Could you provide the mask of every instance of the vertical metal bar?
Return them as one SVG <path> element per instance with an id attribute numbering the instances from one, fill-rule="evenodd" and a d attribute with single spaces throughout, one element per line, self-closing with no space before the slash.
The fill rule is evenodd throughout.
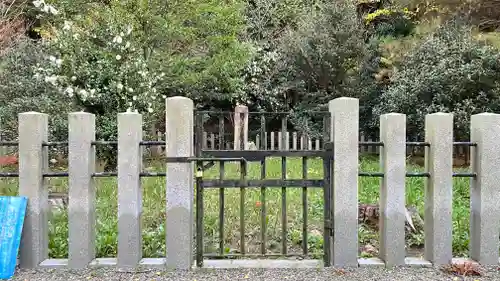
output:
<path id="1" fill-rule="evenodd" d="M 306 255 L 308 254 L 308 201 L 307 197 L 308 193 L 308 189 L 305 185 L 302 189 L 302 191 L 303 223 L 302 229 L 303 243 L 302 248 L 303 246 L 303 254 Z M 308 172 L 308 158 L 303 156 L 302 161 L 302 169 L 303 179 L 306 180 L 308 179 L 307 170 Z"/>
<path id="2" fill-rule="evenodd" d="M 222 257 L 224 254 L 224 218 L 225 194 L 225 190 L 222 186 L 219 190 L 219 253 Z M 219 150 L 224 150 L 224 117 L 222 113 L 219 117 Z M 219 177 L 222 181 L 224 179 L 225 171 L 224 161 L 219 161 Z"/>
<path id="3" fill-rule="evenodd" d="M 328 154 L 323 157 L 324 180 L 323 184 L 324 200 L 324 219 L 323 242 L 324 240 L 323 249 L 323 256 L 324 266 L 327 267 L 331 265 L 331 255 L 332 257 L 331 248 L 331 233 L 332 222 L 331 207 L 331 196 L 332 192 L 331 175 L 332 171 L 331 164 L 331 155 L 334 151 L 327 150 Z"/>
<path id="4" fill-rule="evenodd" d="M 321 138 L 322 144 L 322 150 L 325 150 L 326 143 L 329 141 L 330 130 L 329 129 L 330 125 L 329 120 L 330 119 L 328 115 L 324 115 L 323 118 L 323 127 L 322 140 Z"/>
<path id="5" fill-rule="evenodd" d="M 241 255 L 245 255 L 246 251 L 245 246 L 245 218 L 244 214 L 245 208 L 244 209 L 245 203 L 245 196 L 246 190 L 244 186 L 245 181 L 247 172 L 246 162 L 242 160 L 240 163 L 240 196 L 240 249 Z"/>
<path id="6" fill-rule="evenodd" d="M 264 255 L 266 254 L 266 227 L 267 223 L 266 214 L 266 187 L 262 185 L 261 190 L 261 200 L 260 198 L 261 204 L 261 254 Z M 261 178 L 263 181 L 266 177 L 266 159 L 264 158 L 261 162 Z M 260 131 L 262 136 L 266 135 L 265 134 L 266 123 L 265 116 L 261 114 L 261 126 Z M 267 142 L 267 137 L 266 141 L 262 141 L 260 145 L 260 150 L 265 150 Z"/>
<path id="7" fill-rule="evenodd" d="M 281 218 L 282 222 L 282 254 L 285 255 L 287 254 L 287 213 L 286 190 L 286 186 L 282 186 L 282 214 Z M 282 118 L 281 135 L 281 139 L 282 147 L 284 147 L 283 144 L 285 144 L 286 138 L 287 123 L 287 118 L 286 116 Z M 282 157 L 281 166 L 281 178 L 286 181 L 286 157 Z"/>
<path id="8" fill-rule="evenodd" d="M 196 161 L 197 168 L 196 177 L 196 264 L 199 268 L 203 267 L 203 255 L 204 251 L 203 238 L 204 229 L 203 222 L 203 178 L 203 161 Z M 195 154 L 197 158 L 202 156 L 203 141 L 203 115 L 199 113 L 194 113 L 196 114 L 195 129 L 196 133 L 195 144 Z"/>
<path id="9" fill-rule="evenodd" d="M 324 262 L 324 266 L 331 266 L 331 248 L 331 237 L 332 217 L 331 206 L 332 186 L 331 181 L 332 171 L 331 167 L 333 151 L 329 145 L 331 132 L 330 130 L 331 126 L 331 118 L 330 114 L 324 117 L 323 132 L 323 145 L 322 149 L 327 152 L 323 159 L 324 179 L 323 187 L 324 193 L 324 226 L 324 248 L 323 246 L 324 253 L 323 258 Z"/>

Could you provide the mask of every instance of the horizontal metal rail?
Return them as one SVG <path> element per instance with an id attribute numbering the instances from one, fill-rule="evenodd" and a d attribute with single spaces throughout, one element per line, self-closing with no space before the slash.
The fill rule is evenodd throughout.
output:
<path id="1" fill-rule="evenodd" d="M 317 187 L 319 188 L 324 186 L 324 179 L 291 179 L 287 180 L 279 179 L 255 180 L 229 179 L 203 179 L 202 182 L 204 188 L 230 188 L 253 187 L 259 188 L 263 187 L 277 187 L 281 188 L 286 187 Z"/>
<path id="2" fill-rule="evenodd" d="M 219 158 L 224 158 L 228 157 L 230 158 L 241 157 L 246 159 L 247 161 L 252 162 L 265 160 L 265 158 L 278 157 L 297 157 L 295 158 L 304 157 L 323 157 L 329 155 L 333 153 L 322 150 L 202 150 L 203 154 L 208 156 Z"/>
<path id="3" fill-rule="evenodd" d="M 69 141 L 54 141 L 52 142 L 43 142 L 41 146 L 46 147 L 67 146 Z M 163 141 L 142 141 L 138 144 L 141 146 L 165 146 L 167 142 Z M 377 146 L 382 147 L 384 146 L 383 142 L 377 141 L 360 141 L 358 146 Z M 119 141 L 92 141 L 91 145 L 97 146 L 98 145 L 117 145 Z M 428 147 L 431 145 L 427 142 L 406 142 L 406 146 L 419 147 Z M 476 147 L 478 143 L 470 142 L 453 142 L 453 146 L 463 146 Z M 7 146 L 16 147 L 19 145 L 18 141 L 0 141 L 0 146 Z M 264 151 L 280 151 L 278 150 L 261 150 Z M 300 151 L 305 151 L 303 150 L 297 150 Z"/>
<path id="4" fill-rule="evenodd" d="M 384 145 L 384 143 L 382 142 L 377 142 L 369 141 L 371 142 L 366 142 L 362 141 L 364 142 L 359 142 L 359 146 L 363 147 L 370 146 L 379 147 L 383 147 Z"/>
<path id="5" fill-rule="evenodd" d="M 218 179 L 208 179 L 203 181 L 205 187 L 252 187 L 264 186 L 269 187 L 280 187 L 284 186 L 295 187 L 323 187 L 323 179 L 297 179 L 283 180 L 279 179 L 261 180 L 246 180 L 236 179 L 232 180 L 226 179 L 222 180 Z M 69 177 L 69 172 L 45 172 L 42 177 L 49 177 L 53 178 L 58 177 Z M 97 172 L 92 174 L 92 177 L 100 178 L 101 177 L 118 177 L 118 172 Z M 140 177 L 165 177 L 167 173 L 163 172 L 140 172 Z M 384 173 L 380 172 L 359 172 L 359 177 L 384 177 Z M 461 173 L 453 173 L 451 177 L 465 178 L 463 177 L 475 178 L 478 173 L 470 172 L 465 172 Z M 407 172 L 405 176 L 408 177 L 431 177 L 430 173 L 426 172 Z M 12 178 L 19 177 L 19 173 L 15 172 L 0 172 L 0 178 Z M 235 160 L 226 160 L 230 162 Z"/>
<path id="6" fill-rule="evenodd" d="M 11 172 L 3 172 L 1 173 L 0 174 L 0 178 L 14 178 L 19 177 L 19 173 L 15 172 L 9 173 Z"/>
<path id="7" fill-rule="evenodd" d="M 18 142 L 16 141 L 0 141 L 0 146 L 9 147 L 16 147 L 18 146 Z"/>

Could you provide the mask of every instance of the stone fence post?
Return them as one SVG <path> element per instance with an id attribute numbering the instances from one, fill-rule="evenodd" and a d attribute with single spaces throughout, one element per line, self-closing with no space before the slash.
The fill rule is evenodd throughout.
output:
<path id="1" fill-rule="evenodd" d="M 118 267 L 123 269 L 136 268 L 142 258 L 142 234 L 141 227 L 142 205 L 142 193 L 140 173 L 142 170 L 142 153 L 143 149 L 139 146 L 143 136 L 142 119 L 142 115 L 138 113 L 127 112 L 118 114 L 118 256 L 117 263 Z"/>
<path id="2" fill-rule="evenodd" d="M 426 171 L 430 173 L 430 177 L 426 180 L 425 190 L 424 237 L 425 235 L 424 248 L 424 253 L 425 259 L 437 265 L 449 264 L 452 260 L 452 217 L 453 171 L 452 163 L 453 159 L 453 114 L 449 113 L 434 113 L 426 115 L 425 120 L 425 141 L 430 144 L 425 149 L 425 161 Z"/>
<path id="3" fill-rule="evenodd" d="M 405 198 L 406 150 L 406 117 L 404 114 L 392 113 L 380 115 L 380 140 L 384 145 L 381 150 L 380 159 L 381 166 L 384 176 L 381 181 L 380 200 L 380 215 L 379 219 L 380 237 L 380 258 L 384 261 L 386 266 L 397 266 L 404 265 L 406 252 L 405 245 Z"/>
<path id="4" fill-rule="evenodd" d="M 471 179 L 470 196 L 471 203 L 470 226 L 470 255 L 472 259 L 483 265 L 498 265 L 498 241 L 500 226 L 499 213 L 500 215 L 500 206 L 499 202 L 500 194 L 500 151 L 499 147 L 500 131 L 500 114 L 484 113 L 472 115 L 471 122 L 471 141 L 478 145 L 472 148 L 471 161 L 471 170 L 476 173 L 476 179 Z"/>
<path id="5" fill-rule="evenodd" d="M 332 211 L 333 217 L 333 241 L 332 258 L 333 266 L 358 266 L 358 169 L 358 160 L 359 150 L 358 146 L 359 124 L 359 100 L 355 98 L 349 98 L 343 97 L 329 101 L 329 109 L 331 116 L 331 124 L 330 137 L 334 144 L 334 161 L 333 168 L 334 172 L 333 183 Z"/>
<path id="6" fill-rule="evenodd" d="M 48 191 L 42 174 L 48 169 L 48 152 L 47 147 L 42 147 L 42 143 L 48 141 L 48 115 L 36 112 L 27 112 L 18 114 L 19 122 L 19 195 L 27 197 L 28 201 L 20 246 L 20 262 L 19 266 L 22 268 L 35 268 L 42 262 L 48 258 L 48 214 L 49 210 L 48 201 Z"/>
<path id="7" fill-rule="evenodd" d="M 68 114 L 68 119 L 69 138 L 68 142 L 69 198 L 68 214 L 69 236 L 69 253 L 68 266 L 73 269 L 78 269 L 85 268 L 95 258 L 96 250 L 96 190 L 92 175 L 95 171 L 95 147 L 91 144 L 95 139 L 95 115 L 83 112 L 77 112 Z"/>
<path id="8" fill-rule="evenodd" d="M 189 269 L 193 266 L 194 234 L 194 210 L 193 206 L 194 194 L 194 178 L 193 167 L 194 163 L 167 163 L 166 180 L 166 199 L 167 203 L 166 212 L 166 267 L 172 269 Z M 194 122 L 193 113 L 194 105 L 192 99 L 177 96 L 166 99 L 166 157 L 194 157 Z"/>

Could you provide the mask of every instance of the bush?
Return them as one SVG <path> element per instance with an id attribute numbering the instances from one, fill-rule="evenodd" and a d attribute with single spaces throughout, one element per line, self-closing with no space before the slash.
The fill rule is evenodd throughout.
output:
<path id="1" fill-rule="evenodd" d="M 116 116 L 118 112 L 135 111 L 144 115 L 145 127 L 150 128 L 164 118 L 164 97 L 180 94 L 192 98 L 199 107 L 221 101 L 232 103 L 238 100 L 244 80 L 239 76 L 250 55 L 250 48 L 239 40 L 240 33 L 244 31 L 242 3 L 237 1 L 224 5 L 212 0 L 166 2 L 162 0 L 145 2 L 112 0 L 105 4 L 87 5 L 87 12 L 66 20 L 50 20 L 51 24 L 40 28 L 46 36 L 45 45 L 49 51 L 44 62 L 37 69 L 37 78 L 72 100 L 78 109 L 97 114 L 97 139 L 116 140 Z M 109 161 L 108 170 L 114 167 L 113 151 L 103 150 L 102 155 Z"/>
<path id="2" fill-rule="evenodd" d="M 347 96 L 358 97 L 359 73 L 360 67 L 366 55 L 366 46 L 364 40 L 364 29 L 357 16 L 355 3 L 348 1 L 335 1 L 330 3 L 319 4 L 304 12 L 295 30 L 289 30 L 281 40 L 278 50 L 279 56 L 276 74 L 280 76 L 280 86 L 282 90 L 279 94 L 283 97 L 285 109 L 293 109 L 297 121 L 302 120 L 306 111 L 317 110 L 326 110 L 328 102 L 332 99 L 341 96 Z M 308 123 L 320 125 L 314 131 L 321 131 L 321 119 Z M 304 124 L 296 124 L 299 128 Z"/>
<path id="3" fill-rule="evenodd" d="M 34 72 L 36 65 L 43 64 L 45 50 L 29 39 L 24 38 L 16 42 L 16 44 L 9 49 L 9 51 L 0 57 L 0 92 L 0 114 L 2 129 L 2 137 L 6 139 L 13 140 L 17 139 L 17 133 L 18 129 L 17 124 L 18 113 L 30 111 L 36 111 L 49 114 L 49 131 L 51 139 L 56 140 L 63 140 L 67 139 L 67 114 L 75 109 L 71 100 L 67 96 L 60 93 L 53 87 L 49 84 L 34 78 Z"/>
<path id="4" fill-rule="evenodd" d="M 424 40 L 420 46 L 411 51 L 403 58 L 400 68 L 396 69 L 392 77 L 392 83 L 386 92 L 382 94 L 380 104 L 375 107 L 375 116 L 389 112 L 398 112 L 407 114 L 408 126 L 408 133 L 422 136 L 424 125 L 424 119 L 426 114 L 437 112 L 453 112 L 455 121 L 455 139 L 467 139 L 469 134 L 469 122 L 471 114 L 490 111 L 496 112 L 500 110 L 500 86 L 498 82 L 500 78 L 499 51 L 474 39 L 470 28 L 452 23 L 448 23 Z"/>

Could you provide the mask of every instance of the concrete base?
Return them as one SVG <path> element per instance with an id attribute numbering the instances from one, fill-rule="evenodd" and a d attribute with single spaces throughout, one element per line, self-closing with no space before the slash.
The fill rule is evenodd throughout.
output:
<path id="1" fill-rule="evenodd" d="M 270 269 L 277 268 L 275 269 L 284 268 L 319 268 L 323 267 L 323 261 L 319 260 L 280 260 L 258 259 L 253 260 L 204 260 L 204 268 L 216 268 L 220 269 L 243 268 L 263 268 Z"/>
<path id="2" fill-rule="evenodd" d="M 203 268 L 216 269 L 255 268 L 275 269 L 286 268 L 323 268 L 323 260 L 283 260 L 261 259 L 245 259 L 223 260 L 213 260 L 205 259 Z M 143 258 L 137 266 L 139 268 L 166 269 L 166 258 Z M 46 259 L 38 267 L 43 268 L 59 269 L 68 267 L 68 259 Z M 89 265 L 90 268 L 117 267 L 117 258 L 99 258 L 92 261 Z M 358 267 L 385 267 L 384 261 L 379 258 L 358 258 Z M 421 258 L 415 257 L 406 257 L 405 262 L 406 266 L 415 267 L 433 267 L 432 263 Z M 476 262 L 467 258 L 453 258 L 452 263 L 457 264 L 468 262 Z M 197 269 L 194 264 L 191 269 Z M 499 262 L 500 265 L 500 257 Z"/>
<path id="3" fill-rule="evenodd" d="M 432 263 L 428 261 L 421 258 L 415 257 L 409 257 L 405 258 L 405 263 L 407 266 L 414 267 L 432 267 Z"/>
<path id="4" fill-rule="evenodd" d="M 359 267 L 373 267 L 377 266 L 384 267 L 385 265 L 384 261 L 379 258 L 360 258 L 359 260 L 358 258 L 358 263 Z"/>

